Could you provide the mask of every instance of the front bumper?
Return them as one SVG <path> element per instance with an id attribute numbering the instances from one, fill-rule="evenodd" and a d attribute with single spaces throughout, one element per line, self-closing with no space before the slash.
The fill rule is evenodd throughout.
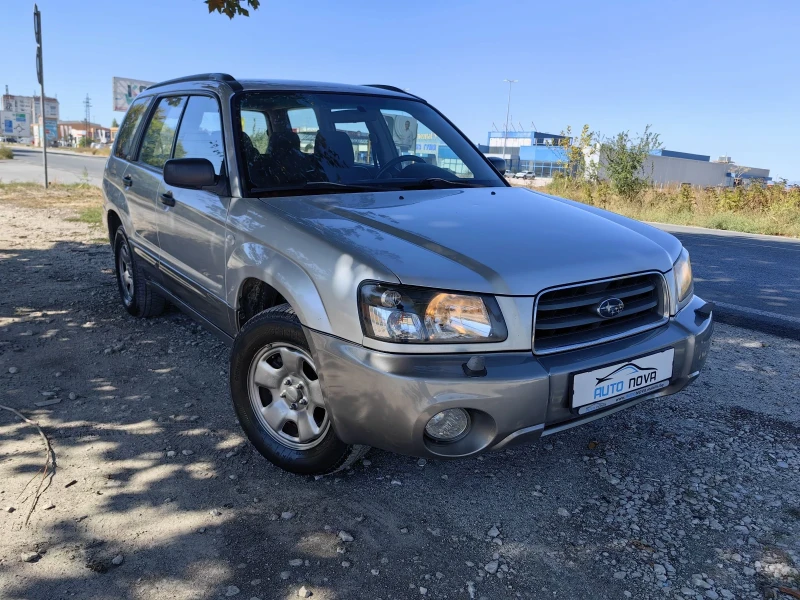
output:
<path id="1" fill-rule="evenodd" d="M 529 352 L 485 353 L 486 377 L 466 377 L 462 366 L 473 354 L 393 354 L 373 350 L 306 328 L 335 431 L 340 439 L 349 444 L 363 444 L 407 455 L 437 458 L 462 457 L 527 441 L 599 418 L 651 398 L 677 393 L 697 377 L 708 355 L 713 327 L 713 316 L 702 317 L 694 312 L 705 303 L 697 297 L 665 325 L 647 332 L 589 348 L 539 357 Z M 569 406 L 571 374 L 623 361 L 674 347 L 673 376 L 669 386 L 651 395 L 637 398 L 579 417 Z M 437 443 L 424 436 L 425 425 L 432 416 L 447 408 L 463 408 L 470 412 L 473 422 L 469 434 L 451 445 Z"/>

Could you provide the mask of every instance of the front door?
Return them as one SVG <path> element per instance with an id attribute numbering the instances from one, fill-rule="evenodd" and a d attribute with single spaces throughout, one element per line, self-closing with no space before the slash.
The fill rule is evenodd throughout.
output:
<path id="1" fill-rule="evenodd" d="M 219 105 L 215 97 L 197 95 L 189 97 L 179 127 L 172 158 L 206 158 L 213 164 L 220 183 L 215 189 L 201 190 L 172 187 L 162 182 L 158 194 L 157 222 L 163 284 L 175 295 L 220 329 L 229 333 L 230 323 L 225 297 L 225 271 L 226 223 L 229 200 L 224 189 L 226 185 L 223 139 Z"/>

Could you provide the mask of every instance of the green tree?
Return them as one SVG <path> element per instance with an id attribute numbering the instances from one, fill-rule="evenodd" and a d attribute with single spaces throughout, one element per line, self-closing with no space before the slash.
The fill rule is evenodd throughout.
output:
<path id="1" fill-rule="evenodd" d="M 260 0 L 205 0 L 209 13 L 216 11 L 227 16 L 232 20 L 235 15 L 249 16 L 249 10 L 243 4 L 253 10 L 257 10 L 260 4 Z"/>
<path id="2" fill-rule="evenodd" d="M 584 124 L 579 137 L 572 138 L 572 131 L 570 126 L 560 133 L 563 137 L 559 141 L 559 146 L 563 149 L 565 157 L 564 162 L 567 177 L 576 179 L 593 181 L 596 177 L 596 162 L 593 158 L 597 151 L 597 134 L 591 130 L 588 124 Z"/>
<path id="3" fill-rule="evenodd" d="M 119 126 L 117 121 L 116 118 L 113 118 L 112 120 L 111 127 L 117 127 Z"/>
<path id="4" fill-rule="evenodd" d="M 652 151 L 661 147 L 658 134 L 653 133 L 648 125 L 639 137 L 631 137 L 628 131 L 621 132 L 614 137 L 603 139 L 600 150 L 600 159 L 605 173 L 617 194 L 629 201 L 637 199 L 650 184 L 650 179 L 652 175 L 652 163 L 650 173 L 645 173 L 645 162 Z"/>

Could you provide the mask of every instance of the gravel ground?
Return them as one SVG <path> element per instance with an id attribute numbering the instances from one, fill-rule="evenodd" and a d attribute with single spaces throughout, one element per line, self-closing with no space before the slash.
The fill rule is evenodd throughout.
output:
<path id="1" fill-rule="evenodd" d="M 64 220 L 64 211 L 0 206 L 0 401 L 39 422 L 53 443 L 59 468 L 25 526 L 36 482 L 22 490 L 43 464 L 43 446 L 35 428 L 0 410 L 0 597 L 5 599 L 296 598 L 336 599 L 475 598 L 789 598 L 800 586 L 800 343 L 719 325 L 705 373 L 695 385 L 675 396 L 651 402 L 528 446 L 458 462 L 422 461 L 375 450 L 348 472 L 320 479 L 292 476 L 276 469 L 249 448 L 236 422 L 226 389 L 227 348 L 177 311 L 147 322 L 128 317 L 117 298 L 110 251 L 97 228 Z"/>

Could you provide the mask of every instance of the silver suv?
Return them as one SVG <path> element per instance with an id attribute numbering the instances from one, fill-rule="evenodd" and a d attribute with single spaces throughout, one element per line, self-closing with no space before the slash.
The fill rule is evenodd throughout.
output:
<path id="1" fill-rule="evenodd" d="M 242 81 L 225 74 L 206 74 L 157 83 L 135 99 L 121 127 L 104 175 L 105 213 L 123 305 L 132 316 L 153 317 L 169 302 L 189 313 L 231 344 L 230 392 L 238 419 L 252 444 L 274 464 L 295 473 L 324 474 L 349 465 L 371 446 L 425 458 L 460 458 L 531 441 L 650 399 L 676 393 L 698 376 L 708 354 L 712 329 L 711 305 L 694 295 L 689 255 L 673 235 L 596 208 L 506 184 L 503 163 L 485 158 L 447 118 L 420 98 L 388 85 L 357 86 L 287 81 Z"/>

